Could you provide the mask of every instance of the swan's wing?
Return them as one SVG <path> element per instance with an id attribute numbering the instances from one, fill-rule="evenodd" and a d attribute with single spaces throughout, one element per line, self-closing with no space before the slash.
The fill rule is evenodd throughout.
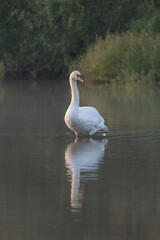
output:
<path id="1" fill-rule="evenodd" d="M 99 124 L 97 123 L 102 122 L 104 123 L 104 120 L 97 110 L 96 108 L 92 107 L 79 107 L 79 118 L 83 120 L 84 119 L 86 121 L 91 121 L 93 124 L 95 121 L 95 124 Z"/>
<path id="2" fill-rule="evenodd" d="M 78 115 L 79 121 L 79 126 L 86 131 L 90 132 L 92 134 L 99 130 L 100 130 L 105 128 L 104 121 L 104 120 L 96 109 L 92 107 L 80 107 L 79 110 L 79 117 Z"/>

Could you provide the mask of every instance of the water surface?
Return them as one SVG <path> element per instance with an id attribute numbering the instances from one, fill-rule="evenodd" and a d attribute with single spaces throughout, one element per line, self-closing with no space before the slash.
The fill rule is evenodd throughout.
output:
<path id="1" fill-rule="evenodd" d="M 70 93 L 67 79 L 66 82 L 57 81 L 26 82 L 22 81 L 8 83 L 0 87 L 0 238 L 6 240 L 11 239 L 16 240 L 20 239 L 29 240 L 49 239 L 59 240 L 64 239 L 104 240 L 108 239 L 127 240 L 155 240 L 160 239 L 160 173 L 160 92 L 156 90 L 138 90 L 112 89 L 103 85 L 86 85 L 80 86 L 80 97 L 82 105 L 88 105 L 96 107 L 106 120 L 109 131 L 107 138 L 102 140 L 94 139 L 88 139 L 76 140 L 74 135 L 65 125 L 63 118 L 70 100 Z"/>

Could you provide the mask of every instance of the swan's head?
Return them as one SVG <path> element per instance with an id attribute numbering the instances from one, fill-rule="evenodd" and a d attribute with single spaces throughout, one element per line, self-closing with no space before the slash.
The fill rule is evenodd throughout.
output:
<path id="1" fill-rule="evenodd" d="M 80 81 L 80 82 L 84 83 L 84 80 L 83 80 L 80 72 L 78 71 L 73 71 L 70 75 L 70 80 Z"/>

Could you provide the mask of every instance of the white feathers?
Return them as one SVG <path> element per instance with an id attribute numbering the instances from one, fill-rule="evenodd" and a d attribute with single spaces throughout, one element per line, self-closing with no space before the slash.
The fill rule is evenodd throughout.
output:
<path id="1" fill-rule="evenodd" d="M 71 97 L 71 102 L 65 115 L 65 121 L 68 127 L 76 133 L 76 135 L 82 134 L 87 135 L 92 135 L 99 131 L 107 131 L 108 129 L 106 125 L 104 124 L 104 120 L 97 110 L 95 108 L 91 107 L 79 107 L 79 94 L 77 86 L 77 80 L 79 80 L 80 79 L 75 77 L 78 76 L 82 76 L 81 75 L 78 71 L 75 71 L 71 73 L 70 77 Z M 82 83 L 82 81 L 83 81 L 81 77 L 80 78 Z"/>

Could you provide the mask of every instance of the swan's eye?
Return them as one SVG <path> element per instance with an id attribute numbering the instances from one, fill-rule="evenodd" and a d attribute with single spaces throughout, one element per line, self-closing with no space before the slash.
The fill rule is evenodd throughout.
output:
<path id="1" fill-rule="evenodd" d="M 84 83 L 84 80 L 83 80 L 81 75 L 80 74 L 76 74 L 77 78 L 77 80 L 78 80 L 83 83 Z"/>
<path id="2" fill-rule="evenodd" d="M 77 74 L 76 75 L 78 79 L 78 77 L 82 78 L 82 76 Z"/>

